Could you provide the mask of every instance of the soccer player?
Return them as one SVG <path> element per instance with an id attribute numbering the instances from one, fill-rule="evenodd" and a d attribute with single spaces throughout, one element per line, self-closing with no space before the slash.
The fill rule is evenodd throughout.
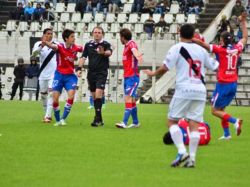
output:
<path id="1" fill-rule="evenodd" d="M 123 61 L 124 77 L 124 81 L 125 103 L 125 109 L 123 121 L 119 123 L 116 123 L 116 127 L 121 128 L 135 128 L 140 126 L 138 119 L 137 113 L 136 100 L 136 94 L 137 88 L 139 84 L 139 77 L 138 64 L 141 64 L 143 60 L 142 55 L 138 50 L 137 44 L 132 40 L 132 34 L 130 30 L 125 28 L 121 30 L 120 31 L 120 39 L 121 43 L 125 46 L 123 52 Z M 127 126 L 127 125 L 130 115 L 132 116 L 133 122 L 131 125 Z"/>
<path id="2" fill-rule="evenodd" d="M 200 122 L 198 128 L 198 132 L 199 130 L 200 136 L 199 145 L 206 145 L 210 142 L 211 136 L 210 132 L 210 128 L 208 124 L 204 122 Z M 189 145 L 190 138 L 190 133 L 188 121 L 184 119 L 180 119 L 182 120 L 179 120 L 178 125 L 180 128 L 182 132 L 183 136 L 183 141 L 185 145 Z M 163 140 L 163 142 L 166 144 L 172 144 L 173 142 L 172 138 L 171 137 L 170 132 L 168 132 L 164 135 Z"/>
<path id="3" fill-rule="evenodd" d="M 237 89 L 237 81 L 238 77 L 237 70 L 237 64 L 239 56 L 243 50 L 244 46 L 247 42 L 248 36 L 248 32 L 247 28 L 246 19 L 247 14 L 243 13 L 240 17 L 241 27 L 242 27 L 243 37 L 237 44 L 233 45 L 233 37 L 230 33 L 226 31 L 221 33 L 220 38 L 220 45 L 210 45 L 206 43 L 200 41 L 194 38 L 193 41 L 202 46 L 209 51 L 215 54 L 219 62 L 219 66 L 217 74 L 217 80 L 216 87 L 213 93 L 212 102 L 212 114 L 217 117 L 221 119 L 221 124 L 223 128 L 224 135 L 218 139 L 223 140 L 227 140 L 231 139 L 229 127 L 229 123 L 233 124 L 236 131 L 236 135 L 239 136 L 241 133 L 242 119 L 233 117 L 225 111 L 226 108 L 230 103 L 235 96 Z"/>
<path id="4" fill-rule="evenodd" d="M 43 119 L 44 124 L 45 123 L 50 123 L 52 119 L 52 112 L 53 108 L 52 105 L 53 101 L 52 96 L 52 84 L 57 64 L 55 51 L 48 47 L 43 44 L 42 45 L 42 41 L 37 41 L 33 47 L 32 56 L 37 56 L 38 54 L 40 58 L 40 62 L 39 79 L 38 77 L 39 83 L 40 91 L 42 103 L 45 111 L 45 115 Z M 42 37 L 45 41 L 54 43 L 55 44 L 53 41 L 53 30 L 50 28 L 45 28 L 43 32 L 43 37 Z"/>
<path id="5" fill-rule="evenodd" d="M 48 42 L 44 37 L 41 45 L 45 45 L 57 52 L 57 67 L 54 76 L 53 85 L 52 83 L 53 95 L 53 106 L 56 122 L 53 126 L 66 125 L 65 119 L 66 119 L 70 112 L 71 108 L 73 104 L 75 92 L 78 80 L 76 75 L 74 73 L 74 62 L 77 57 L 77 53 L 83 51 L 83 47 L 75 44 L 75 35 L 74 31 L 69 29 L 65 29 L 62 34 L 62 37 L 64 41 L 64 43 L 54 44 L 50 42 Z M 63 114 L 61 118 L 60 117 L 59 98 L 63 88 L 65 88 L 67 92 L 68 96 L 68 98 L 65 105 Z"/>
<path id="6" fill-rule="evenodd" d="M 163 65 L 159 67 L 156 71 L 144 70 L 144 73 L 150 76 L 154 76 L 165 73 L 169 70 L 175 67 L 176 69 L 176 81 L 175 92 L 169 107 L 168 122 L 169 130 L 174 143 L 177 148 L 178 152 L 176 159 L 171 164 L 172 167 L 176 167 L 186 160 L 184 167 L 195 167 L 195 159 L 199 141 L 200 139 L 200 134 L 198 130 L 199 122 L 203 121 L 203 116 L 206 100 L 206 88 L 204 84 L 204 75 L 205 67 L 214 70 L 218 67 L 218 62 L 211 60 L 208 53 L 200 46 L 192 42 L 192 39 L 194 35 L 194 27 L 188 23 L 180 27 L 180 43 L 177 44 L 171 47 L 166 56 L 163 62 Z M 183 136 L 181 130 L 178 125 L 178 121 L 182 118 L 188 119 L 190 132 L 189 155 L 187 152 L 183 142 Z"/>
<path id="7" fill-rule="evenodd" d="M 102 126 L 104 125 L 102 115 L 102 98 L 104 93 L 106 81 L 107 80 L 109 64 L 109 58 L 112 54 L 112 51 L 111 44 L 103 39 L 104 35 L 104 30 L 100 27 L 98 26 L 93 29 L 92 34 L 94 39 L 85 44 L 84 50 L 81 58 L 80 61 L 81 66 L 84 64 L 86 59 L 88 58 L 89 62 L 88 67 L 88 72 L 87 76 L 89 87 L 90 90 L 94 101 L 95 115 L 93 122 L 92 121 L 91 126 L 95 127 Z"/>

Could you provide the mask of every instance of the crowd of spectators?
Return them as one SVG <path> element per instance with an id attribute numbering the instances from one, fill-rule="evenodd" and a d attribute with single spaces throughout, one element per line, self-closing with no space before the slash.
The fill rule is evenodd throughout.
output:
<path id="1" fill-rule="evenodd" d="M 49 2 L 45 2 L 43 7 L 42 3 L 38 2 L 36 3 L 36 7 L 33 6 L 33 2 L 29 2 L 25 0 L 19 0 L 16 8 L 14 11 L 10 12 L 10 16 L 9 14 L 10 19 L 18 20 L 23 21 L 44 21 L 42 20 L 52 21 L 54 20 L 54 16 L 53 11 L 51 7 Z"/>

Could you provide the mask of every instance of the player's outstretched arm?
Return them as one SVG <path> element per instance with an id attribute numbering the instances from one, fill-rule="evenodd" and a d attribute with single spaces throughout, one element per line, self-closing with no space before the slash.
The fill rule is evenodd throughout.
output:
<path id="1" fill-rule="evenodd" d="M 42 44 L 41 42 L 42 46 L 46 46 L 45 45 L 55 51 L 59 50 L 58 49 L 58 46 L 57 45 L 47 41 L 46 40 L 45 38 L 42 38 Z"/>
<path id="2" fill-rule="evenodd" d="M 153 77 L 151 76 L 161 75 L 167 72 L 168 70 L 168 68 L 164 65 L 160 66 L 156 71 L 152 71 L 148 69 L 142 71 L 149 76 Z"/>
<path id="3" fill-rule="evenodd" d="M 197 44 L 204 48 L 208 51 L 210 51 L 210 47 L 209 44 L 206 43 L 196 38 L 192 38 L 192 41 Z"/>
<path id="4" fill-rule="evenodd" d="M 248 36 L 247 21 L 246 23 L 247 17 L 247 13 L 245 12 L 243 12 L 239 18 L 240 22 L 241 22 L 242 32 L 243 37 L 242 38 L 240 41 L 244 46 L 247 44 Z"/>

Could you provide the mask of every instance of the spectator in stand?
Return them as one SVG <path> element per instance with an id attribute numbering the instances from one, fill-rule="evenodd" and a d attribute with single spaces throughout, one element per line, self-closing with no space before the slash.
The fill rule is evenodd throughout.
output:
<path id="1" fill-rule="evenodd" d="M 153 14 L 155 10 L 157 4 L 156 0 L 145 0 L 144 6 L 142 10 L 142 13 L 149 13 Z"/>
<path id="2" fill-rule="evenodd" d="M 35 9 L 34 8 L 32 3 L 30 1 L 26 7 L 25 7 L 24 11 L 25 21 L 30 21 L 31 20 L 32 22 L 33 18 L 33 14 Z"/>
<path id="3" fill-rule="evenodd" d="M 76 4 L 75 11 L 79 11 L 81 14 L 81 18 L 83 18 L 84 11 L 86 10 L 87 4 L 87 0 L 78 0 L 78 2 Z"/>
<path id="4" fill-rule="evenodd" d="M 190 8 L 189 6 L 189 9 L 188 14 L 192 14 L 193 13 L 197 15 L 199 15 L 200 11 L 200 7 L 199 7 L 198 3 L 194 2 Z"/>
<path id="5" fill-rule="evenodd" d="M 13 73 L 15 77 L 14 82 L 12 87 L 12 91 L 10 100 L 14 100 L 12 99 L 14 98 L 18 87 L 19 87 L 19 100 L 22 100 L 23 92 L 23 87 L 24 83 L 25 73 L 24 61 L 22 57 L 19 57 L 17 60 L 18 64 L 19 65 L 15 66 L 14 71 Z"/>
<path id="6" fill-rule="evenodd" d="M 237 4 L 233 7 L 232 12 L 232 16 L 234 16 L 239 17 L 242 13 L 243 11 L 244 13 L 245 9 L 243 5 L 242 7 L 241 0 L 237 0 L 236 3 Z"/>
<path id="7" fill-rule="evenodd" d="M 144 0 L 134 0 L 133 4 L 132 5 L 131 11 L 132 13 L 137 12 L 137 13 L 141 12 L 143 7 L 144 7 Z"/>
<path id="8" fill-rule="evenodd" d="M 87 3 L 85 12 L 91 12 L 92 10 L 92 0 L 87 0 Z"/>
<path id="9" fill-rule="evenodd" d="M 109 5 L 111 1 L 112 0 L 99 0 L 100 7 L 100 11 L 101 9 L 106 17 L 108 11 Z M 97 6 L 99 6 L 98 4 Z"/>
<path id="10" fill-rule="evenodd" d="M 220 34 L 225 31 L 230 32 L 232 35 L 234 31 L 232 30 L 234 29 L 231 29 L 230 23 L 227 19 L 226 15 L 222 15 L 222 17 L 219 25 L 218 26 L 218 30 L 216 39 L 217 38 L 219 42 L 220 40 Z"/>
<path id="11" fill-rule="evenodd" d="M 15 11 L 11 11 L 10 14 L 10 19 L 19 20 L 23 20 L 24 15 L 24 11 L 23 4 L 20 2 L 19 2 L 17 7 Z"/>
<path id="12" fill-rule="evenodd" d="M 51 9 L 50 4 L 51 3 L 47 2 L 45 4 L 45 9 L 43 13 L 43 20 L 52 21 L 55 19 L 54 15 Z"/>
<path id="13" fill-rule="evenodd" d="M 144 30 L 148 35 L 148 39 L 151 40 L 152 39 L 152 35 L 154 31 L 154 28 L 155 22 L 154 22 L 152 14 L 150 14 L 148 19 L 145 21 L 144 26 Z"/>
<path id="14" fill-rule="evenodd" d="M 121 1 L 119 0 L 111 0 L 109 6 L 109 12 L 112 13 L 110 12 L 115 13 L 119 11 L 119 9 L 120 5 L 121 7 Z"/>
<path id="15" fill-rule="evenodd" d="M 155 28 L 156 32 L 160 34 L 161 39 L 163 39 L 165 31 L 166 31 L 167 24 L 165 20 L 164 19 L 164 13 L 160 18 L 159 23 L 158 21 L 155 25 Z"/>
<path id="16" fill-rule="evenodd" d="M 46 10 L 42 7 L 40 2 L 38 2 L 34 11 L 33 15 L 33 19 L 36 21 L 42 21 L 43 19 L 43 15 L 45 11 Z"/>
<path id="17" fill-rule="evenodd" d="M 22 3 L 23 8 L 25 8 L 28 4 L 29 1 L 27 0 L 17 0 L 17 5 L 18 7 L 19 3 Z"/>
<path id="18" fill-rule="evenodd" d="M 37 97 L 36 101 L 38 99 L 38 95 L 39 91 L 38 82 L 39 66 L 37 63 L 36 59 L 37 58 L 32 56 L 30 59 L 30 64 L 27 68 L 26 71 L 26 75 L 28 79 L 27 82 L 28 80 L 28 84 L 27 86 L 31 88 L 36 88 L 36 93 Z M 32 90 L 28 90 L 29 98 L 29 100 L 32 100 L 32 95 L 34 91 Z"/>
<path id="19" fill-rule="evenodd" d="M 168 0 L 159 0 L 156 6 L 154 13 L 158 13 L 162 15 L 166 12 L 165 11 L 170 9 L 170 7 L 169 9 L 170 5 Z"/>

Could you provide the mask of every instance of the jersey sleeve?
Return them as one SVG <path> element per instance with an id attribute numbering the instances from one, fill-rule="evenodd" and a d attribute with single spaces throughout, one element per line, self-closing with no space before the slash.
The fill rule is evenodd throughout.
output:
<path id="1" fill-rule="evenodd" d="M 214 71 L 218 68 L 219 64 L 218 61 L 217 61 L 214 59 L 209 57 L 209 53 L 208 55 L 207 51 L 204 50 L 205 58 L 205 67 L 213 71 Z"/>
<path id="2" fill-rule="evenodd" d="M 83 46 L 79 45 L 76 45 L 77 49 L 77 52 L 83 52 Z"/>
<path id="3" fill-rule="evenodd" d="M 215 53 L 219 53 L 221 48 L 219 45 L 215 45 L 211 44 L 210 47 L 210 52 Z"/>
<path id="4" fill-rule="evenodd" d="M 84 47 L 82 53 L 83 51 L 82 55 L 83 56 L 81 57 L 86 59 L 88 56 L 88 46 L 87 48 L 88 44 L 87 42 Z"/>
<path id="5" fill-rule="evenodd" d="M 174 46 L 170 48 L 163 62 L 164 65 L 169 69 L 170 69 L 174 68 L 177 62 L 179 55 L 179 48 L 176 46 Z"/>
<path id="6" fill-rule="evenodd" d="M 104 50 L 108 50 L 112 52 L 113 51 L 112 48 L 111 44 L 107 42 L 106 45 L 106 49 Z"/>
<path id="7" fill-rule="evenodd" d="M 137 44 L 136 46 L 135 42 L 130 42 L 128 46 L 132 53 L 134 49 L 137 49 Z"/>
<path id="8" fill-rule="evenodd" d="M 58 49 L 58 53 L 61 53 L 63 50 L 63 45 L 61 44 L 54 44 L 57 45 Z"/>

